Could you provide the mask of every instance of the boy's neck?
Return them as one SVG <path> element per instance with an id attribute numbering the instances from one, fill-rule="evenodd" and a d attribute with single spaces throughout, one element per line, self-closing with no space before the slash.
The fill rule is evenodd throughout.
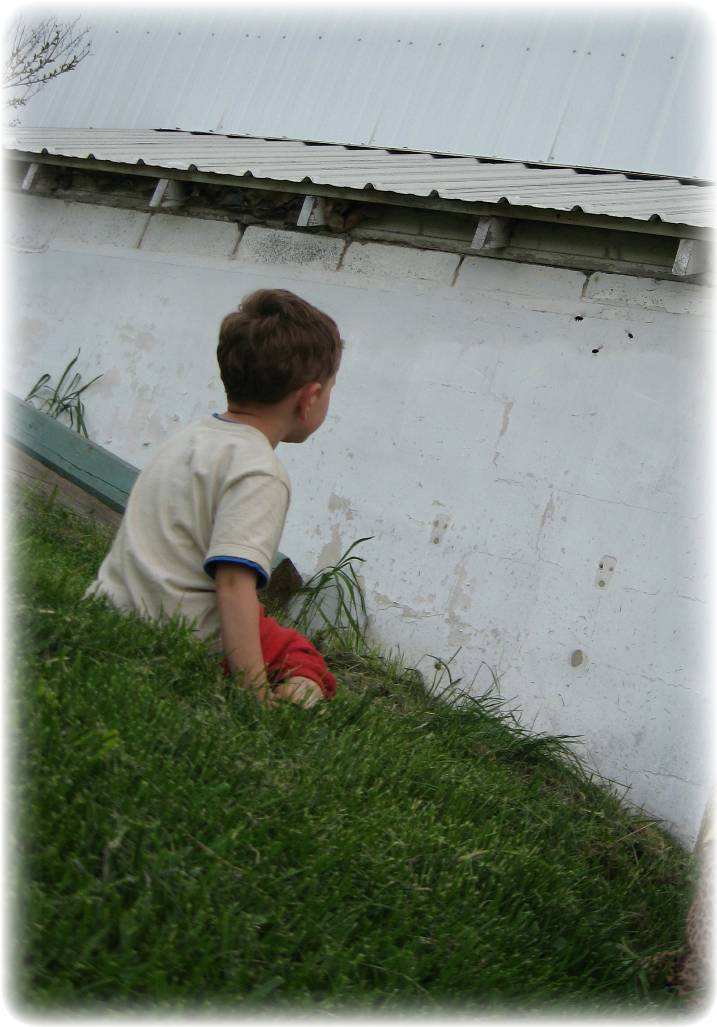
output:
<path id="1" fill-rule="evenodd" d="M 258 404 L 235 404 L 228 400 L 228 408 L 222 416 L 229 420 L 248 425 L 260 430 L 267 438 L 274 449 L 279 442 L 298 443 L 304 442 L 321 424 L 326 416 L 331 389 L 335 381 L 335 375 L 328 383 L 308 382 L 275 403 L 262 405 Z"/>
<path id="2" fill-rule="evenodd" d="M 230 407 L 219 416 L 225 420 L 254 427 L 264 434 L 274 449 L 282 439 L 286 431 L 283 419 L 272 415 L 268 412 L 260 412 Z"/>

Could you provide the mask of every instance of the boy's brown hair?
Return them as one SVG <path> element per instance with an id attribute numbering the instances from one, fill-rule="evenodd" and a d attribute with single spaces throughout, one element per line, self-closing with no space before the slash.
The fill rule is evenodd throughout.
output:
<path id="1" fill-rule="evenodd" d="M 327 382 L 337 370 L 343 345 L 337 326 L 331 317 L 291 292 L 279 289 L 260 289 L 246 296 L 237 311 L 225 316 L 220 327 L 217 355 L 221 377 L 229 402 L 238 405 L 247 403 L 270 404 L 279 402 L 292 392 L 310 382 Z"/>

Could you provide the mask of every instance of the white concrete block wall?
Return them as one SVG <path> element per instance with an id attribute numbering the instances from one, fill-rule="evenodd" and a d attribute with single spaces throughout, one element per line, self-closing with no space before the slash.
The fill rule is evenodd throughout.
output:
<path id="1" fill-rule="evenodd" d="M 236 257 L 237 261 L 243 265 L 294 266 L 301 268 L 314 267 L 326 270 L 336 270 L 346 244 L 342 238 L 332 238 L 286 231 L 273 230 L 258 226 L 249 226 L 244 233 Z"/>
<path id="2" fill-rule="evenodd" d="M 189 219 L 168 214 L 156 213 L 147 218 L 147 228 L 141 239 L 141 246 L 143 250 L 166 254 L 169 256 L 177 254 L 183 257 L 190 255 L 228 258 L 233 255 L 239 243 L 240 233 L 237 224 L 216 220 Z"/>
<path id="3" fill-rule="evenodd" d="M 597 771 L 629 788 L 628 798 L 667 821 L 687 843 L 696 836 L 711 784 L 711 706 L 705 661 L 707 624 L 705 434 L 709 423 L 707 357 L 712 332 L 710 295 L 700 286 L 514 264 L 499 260 L 345 242 L 342 238 L 249 227 L 236 247 L 236 226 L 158 214 L 130 217 L 98 207 L 94 218 L 66 203 L 21 196 L 12 219 L 6 383 L 20 397 L 45 370 L 57 375 L 80 346 L 83 377 L 104 374 L 86 395 L 88 424 L 95 440 L 138 466 L 175 427 L 224 404 L 214 357 L 219 320 L 250 290 L 268 285 L 292 289 L 335 316 L 347 344 L 330 414 L 322 430 L 304 445 L 279 447 L 295 488 L 282 548 L 306 575 L 338 558 L 356 538 L 371 535 L 362 569 L 374 638 L 387 647 L 398 648 L 431 678 L 430 652 L 447 660 L 464 685 L 483 692 L 497 677 L 500 692 L 536 730 L 581 736 L 580 751 Z M 616 562 L 604 588 L 598 585 L 599 562 L 608 556 Z"/>
<path id="4" fill-rule="evenodd" d="M 132 210 L 110 208 L 78 203 L 66 203 L 62 218 L 57 225 L 53 238 L 57 244 L 70 245 L 108 247 L 122 249 L 134 248 L 139 245 L 149 220 L 147 214 Z"/>
<path id="5" fill-rule="evenodd" d="M 387 275 L 392 278 L 418 279 L 451 284 L 461 261 L 458 255 L 444 252 L 423 250 L 411 247 L 377 243 L 352 242 L 348 247 L 342 261 L 341 268 L 343 272 L 352 272 L 381 279 Z"/>
<path id="6" fill-rule="evenodd" d="M 10 244 L 11 252 L 20 252 L 28 250 L 39 250 L 46 247 L 67 210 L 67 204 L 49 198 L 37 197 L 18 199 L 14 202 L 8 202 L 5 209 L 6 223 L 5 221 L 6 241 Z"/>
<path id="7" fill-rule="evenodd" d="M 480 292 L 530 296 L 536 298 L 545 297 L 548 303 L 561 300 L 574 301 L 579 298 L 585 283 L 585 275 L 580 272 L 543 266 L 508 262 L 487 257 L 466 257 L 463 262 L 457 286 L 461 292 L 470 292 L 477 288 Z"/>

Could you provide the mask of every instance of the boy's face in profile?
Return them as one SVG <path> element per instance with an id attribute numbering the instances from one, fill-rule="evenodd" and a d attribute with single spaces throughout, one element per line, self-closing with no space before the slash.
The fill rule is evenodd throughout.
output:
<path id="1" fill-rule="evenodd" d="M 320 386 L 318 391 L 314 392 L 312 399 L 305 418 L 298 427 L 281 441 L 287 443 L 299 443 L 305 441 L 323 424 L 329 409 L 332 390 L 335 385 L 338 369 L 333 376 Z"/>
<path id="2" fill-rule="evenodd" d="M 328 413 L 332 391 L 335 384 L 338 371 L 322 386 L 321 392 L 317 396 L 314 405 L 311 418 L 313 426 L 311 429 L 311 434 L 319 428 L 323 423 Z"/>

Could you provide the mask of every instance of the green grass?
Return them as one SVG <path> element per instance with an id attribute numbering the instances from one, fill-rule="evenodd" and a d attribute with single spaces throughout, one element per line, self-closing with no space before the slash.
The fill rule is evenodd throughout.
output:
<path id="1" fill-rule="evenodd" d="M 159 627 L 80 599 L 109 542 L 104 531 L 36 497 L 11 527 L 15 621 L 13 631 L 14 818 L 17 847 L 13 916 L 15 1000 L 28 1010 L 306 1011 L 430 1012 L 492 1010 L 679 1012 L 685 1004 L 667 988 L 659 953 L 680 948 L 690 895 L 691 860 L 656 824 L 624 811 L 616 797 L 582 772 L 559 739 L 532 739 L 488 699 L 449 704 L 423 692 L 412 673 L 366 648 L 329 657 L 340 682 L 338 697 L 319 712 L 286 705 L 268 710 L 221 677 L 216 660 L 179 624 Z"/>

